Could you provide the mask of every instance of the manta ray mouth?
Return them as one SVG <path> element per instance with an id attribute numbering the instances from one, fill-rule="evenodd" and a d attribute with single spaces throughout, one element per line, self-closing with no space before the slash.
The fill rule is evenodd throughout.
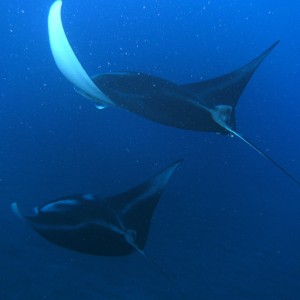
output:
<path id="1" fill-rule="evenodd" d="M 61 14 L 62 0 L 56 0 L 52 5 L 49 12 L 48 19 L 48 24 L 49 40 L 52 53 L 57 66 L 61 72 L 77 89 L 83 93 L 89 98 L 94 101 L 105 106 L 106 105 L 113 105 L 113 103 L 94 83 L 83 68 L 77 58 L 69 43 L 64 30 L 61 19 Z"/>

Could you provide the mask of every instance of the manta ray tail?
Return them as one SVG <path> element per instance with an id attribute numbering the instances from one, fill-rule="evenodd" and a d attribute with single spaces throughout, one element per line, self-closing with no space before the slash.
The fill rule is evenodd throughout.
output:
<path id="1" fill-rule="evenodd" d="M 277 41 L 260 55 L 247 64 L 232 72 L 219 77 L 204 81 L 183 85 L 185 87 L 195 94 L 198 95 L 201 101 L 205 101 L 210 107 L 220 110 L 226 114 L 226 122 L 234 131 L 236 127 L 235 122 L 235 109 L 239 99 L 247 84 L 258 67 L 279 42 Z"/>
<path id="2" fill-rule="evenodd" d="M 266 159 L 268 160 L 280 170 L 295 182 L 299 185 L 300 185 L 300 181 L 298 180 L 292 175 L 287 171 L 278 163 L 272 158 L 264 152 L 257 147 L 251 142 L 247 139 L 242 136 L 233 130 L 227 127 L 226 129 L 231 132 L 234 136 L 236 136 L 247 144 L 253 149 L 261 155 Z"/>
<path id="3" fill-rule="evenodd" d="M 181 299 L 186 299 L 186 295 L 177 287 L 173 281 L 165 271 L 151 258 L 147 255 L 146 256 L 145 252 L 136 247 L 134 248 L 144 257 L 145 257 L 148 262 L 164 277 L 168 282 L 173 289 L 177 292 Z"/>

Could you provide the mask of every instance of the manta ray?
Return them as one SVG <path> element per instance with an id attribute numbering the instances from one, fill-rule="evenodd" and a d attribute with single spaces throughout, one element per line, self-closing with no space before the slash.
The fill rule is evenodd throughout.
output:
<path id="1" fill-rule="evenodd" d="M 74 85 L 77 92 L 95 102 L 98 108 L 103 108 L 110 106 L 121 108 L 161 124 L 186 130 L 202 131 L 211 132 L 236 136 L 273 164 L 300 186 L 300 182 L 273 159 L 236 131 L 236 121 L 235 115 L 237 103 L 247 84 L 258 67 L 278 43 L 278 41 L 249 63 L 236 70 L 224 75 L 209 80 L 179 85 L 168 80 L 140 72 L 122 72 L 96 75 L 91 77 L 87 74 L 74 53 L 67 39 L 61 19 L 62 0 L 57 0 L 52 5 L 49 12 L 48 21 L 49 40 L 53 56 L 58 68 L 67 79 Z"/>
<path id="2" fill-rule="evenodd" d="M 102 198 L 92 194 L 74 195 L 60 198 L 34 208 L 32 215 L 25 216 L 20 212 L 16 203 L 12 203 L 11 207 L 15 215 L 27 222 L 38 234 L 53 244 L 82 253 L 100 256 L 122 256 L 129 255 L 135 251 L 140 253 L 159 271 L 178 292 L 182 297 L 182 292 L 175 286 L 169 277 L 144 251 L 146 244 L 152 217 L 155 209 L 162 194 L 164 188 L 177 167 L 183 160 L 178 160 L 150 179 L 120 194 L 106 198 Z"/>

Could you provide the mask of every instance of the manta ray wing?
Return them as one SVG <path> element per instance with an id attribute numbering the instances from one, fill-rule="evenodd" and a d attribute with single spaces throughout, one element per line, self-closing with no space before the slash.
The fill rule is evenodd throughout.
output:
<path id="1" fill-rule="evenodd" d="M 112 102 L 98 89 L 82 67 L 71 47 L 65 34 L 61 19 L 61 14 L 62 0 L 56 0 L 52 5 L 49 12 L 48 19 L 48 27 L 49 39 L 50 45 L 54 59 L 59 69 L 69 81 L 73 83 L 77 88 L 79 92 L 87 97 L 92 100 L 99 102 L 104 105 L 112 105 Z"/>
<path id="2" fill-rule="evenodd" d="M 147 181 L 117 196 L 110 198 L 108 201 L 112 210 L 116 211 L 124 227 L 128 231 L 134 235 L 135 244 L 140 250 L 144 249 L 147 239 L 152 217 L 155 209 L 165 187 L 174 172 L 182 161 L 183 160 L 179 160 L 169 166 L 158 174 Z"/>
<path id="3" fill-rule="evenodd" d="M 228 124 L 233 130 L 236 127 L 235 122 L 235 108 L 237 104 L 239 99 L 248 83 L 258 67 L 276 46 L 280 42 L 277 41 L 260 55 L 242 67 L 227 74 L 211 79 L 194 83 L 182 85 L 184 87 L 195 94 L 201 102 L 205 101 L 209 107 L 215 107 L 220 105 L 227 106 L 231 107 L 230 115 Z"/>

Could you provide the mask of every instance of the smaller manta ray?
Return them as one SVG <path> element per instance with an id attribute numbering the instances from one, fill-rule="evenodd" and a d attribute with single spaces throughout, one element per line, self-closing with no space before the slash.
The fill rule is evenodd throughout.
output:
<path id="1" fill-rule="evenodd" d="M 58 68 L 69 81 L 74 84 L 76 91 L 87 98 L 96 102 L 98 108 L 104 108 L 110 106 L 121 108 L 161 124 L 186 130 L 202 131 L 233 135 L 239 138 L 268 160 L 300 186 L 300 182 L 273 159 L 236 131 L 235 112 L 238 101 L 247 84 L 258 67 L 278 43 L 278 41 L 257 57 L 247 64 L 232 72 L 209 80 L 180 85 L 158 77 L 138 72 L 124 72 L 104 74 L 89 77 L 78 60 L 71 47 L 65 34 L 61 18 L 62 0 L 57 0 L 52 5 L 49 12 L 48 21 L 49 40 L 53 56 Z"/>
<path id="2" fill-rule="evenodd" d="M 121 194 L 107 198 L 102 198 L 92 195 L 94 194 L 75 195 L 58 199 L 34 208 L 34 214 L 30 216 L 25 216 L 21 214 L 16 203 L 12 203 L 11 208 L 16 215 L 30 224 L 37 233 L 50 242 L 59 246 L 83 253 L 101 256 L 123 256 L 128 255 L 135 251 L 140 253 L 164 276 L 182 297 L 181 291 L 178 290 L 169 277 L 154 261 L 145 254 L 144 249 L 146 244 L 152 217 L 155 209 L 164 189 L 170 178 L 182 160 L 178 160 L 149 180 Z"/>

